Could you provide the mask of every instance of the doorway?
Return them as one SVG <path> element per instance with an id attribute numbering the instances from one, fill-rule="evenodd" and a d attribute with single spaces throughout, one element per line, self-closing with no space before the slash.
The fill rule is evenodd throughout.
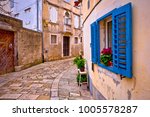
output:
<path id="1" fill-rule="evenodd" d="M 14 71 L 14 32 L 2 30 L 0 30 L 0 74 L 3 74 Z"/>
<path id="2" fill-rule="evenodd" d="M 63 56 L 69 56 L 70 50 L 70 37 L 66 36 L 64 36 L 63 39 Z"/>

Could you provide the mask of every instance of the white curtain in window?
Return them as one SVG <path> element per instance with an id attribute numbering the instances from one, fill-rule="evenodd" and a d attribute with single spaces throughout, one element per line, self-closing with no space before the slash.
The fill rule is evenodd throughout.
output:
<path id="1" fill-rule="evenodd" d="M 75 28 L 79 28 L 79 16 L 75 15 L 74 18 L 74 22 Z"/>
<path id="2" fill-rule="evenodd" d="M 50 21 L 54 23 L 57 23 L 58 14 L 56 8 L 52 7 L 50 10 Z"/>

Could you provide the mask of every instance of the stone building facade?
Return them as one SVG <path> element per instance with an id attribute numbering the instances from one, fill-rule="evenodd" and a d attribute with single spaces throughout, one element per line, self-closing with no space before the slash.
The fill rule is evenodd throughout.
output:
<path id="1" fill-rule="evenodd" d="M 43 0 L 10 0 L 13 1 L 12 6 L 14 7 L 11 7 L 11 16 L 17 19 L 19 19 L 23 21 L 23 27 L 25 27 L 25 28 L 40 32 L 42 32 L 42 4 Z"/>
<path id="2" fill-rule="evenodd" d="M 137 100 L 141 99 L 143 100 L 150 99 L 150 77 L 149 79 L 150 73 L 150 63 L 147 58 L 150 58 L 149 45 L 150 31 L 148 28 L 150 25 L 149 20 L 150 22 L 150 15 L 149 17 L 150 12 L 149 8 L 150 0 L 144 0 L 142 1 L 138 0 L 83 0 L 83 38 L 85 38 L 84 43 L 84 57 L 86 58 L 87 62 L 89 77 L 90 90 L 93 95 L 94 99 L 101 99 L 118 100 L 122 99 L 127 100 Z M 102 48 L 112 48 L 112 64 L 107 66 L 103 64 L 101 60 L 102 52 Z"/>
<path id="3" fill-rule="evenodd" d="M 11 13 L 11 9 L 13 6 L 12 2 L 13 4 L 13 0 L 12 1 L 8 0 L 1 0 L 0 3 L 0 14 L 9 15 L 10 17 Z"/>
<path id="4" fill-rule="evenodd" d="M 0 74 L 8 73 L 9 72 L 16 71 L 27 68 L 33 65 L 38 64 L 42 62 L 42 33 L 23 28 L 23 25 L 21 20 L 19 20 L 9 17 L 5 15 L 0 14 Z"/>
<path id="5" fill-rule="evenodd" d="M 81 16 L 81 12 L 80 8 L 78 8 L 74 7 L 74 0 L 44 0 L 43 3 L 43 26 L 44 52 L 44 57 L 45 61 L 61 59 L 77 56 L 82 49 L 82 34 L 81 19 L 80 14 Z"/>

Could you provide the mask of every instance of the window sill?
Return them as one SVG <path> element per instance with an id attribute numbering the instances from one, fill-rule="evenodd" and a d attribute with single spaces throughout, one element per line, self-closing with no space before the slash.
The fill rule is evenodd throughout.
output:
<path id="1" fill-rule="evenodd" d="M 70 26 L 71 28 L 71 24 L 65 24 L 63 25 Z"/>
<path id="2" fill-rule="evenodd" d="M 81 28 L 76 28 L 74 27 L 75 30 L 81 30 Z"/>
<path id="3" fill-rule="evenodd" d="M 55 23 L 50 21 L 49 23 L 51 24 L 58 25 L 60 24 L 57 22 Z"/>
<path id="4" fill-rule="evenodd" d="M 112 67 L 103 65 L 104 64 L 98 63 L 98 66 L 110 71 L 116 74 L 116 72 L 114 70 L 113 65 Z"/>
<path id="5" fill-rule="evenodd" d="M 74 8 L 75 8 L 79 10 L 81 8 L 77 7 L 74 6 Z"/>

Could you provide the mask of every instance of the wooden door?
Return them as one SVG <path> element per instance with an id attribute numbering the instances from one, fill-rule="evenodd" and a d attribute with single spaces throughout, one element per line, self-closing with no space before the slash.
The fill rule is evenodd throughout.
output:
<path id="1" fill-rule="evenodd" d="M 0 74 L 2 74 L 14 71 L 14 33 L 9 31 L 0 30 Z"/>
<path id="2" fill-rule="evenodd" d="M 70 37 L 64 36 L 63 41 L 63 56 L 69 56 L 70 50 Z"/>

